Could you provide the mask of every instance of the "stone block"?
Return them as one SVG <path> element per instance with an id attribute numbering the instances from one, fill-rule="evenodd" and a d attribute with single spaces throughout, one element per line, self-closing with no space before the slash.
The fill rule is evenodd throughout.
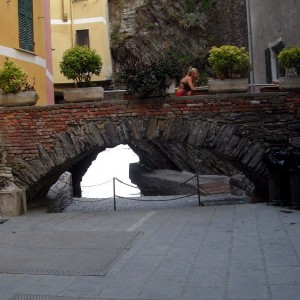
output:
<path id="1" fill-rule="evenodd" d="M 27 213 L 26 196 L 25 190 L 12 190 L 8 191 L 0 191 L 0 215 L 3 216 L 11 216 L 9 217 L 18 216 Z"/>

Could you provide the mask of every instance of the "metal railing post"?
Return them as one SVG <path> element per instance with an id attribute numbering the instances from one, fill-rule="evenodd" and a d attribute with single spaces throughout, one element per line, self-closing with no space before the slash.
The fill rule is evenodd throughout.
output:
<path id="1" fill-rule="evenodd" d="M 115 177 L 113 177 L 113 195 L 114 207 L 114 211 L 116 211 L 116 201 L 115 186 Z"/>
<path id="2" fill-rule="evenodd" d="M 200 194 L 200 187 L 198 173 L 197 174 L 197 185 L 198 199 L 198 205 L 200 206 L 204 206 L 202 202 L 201 203 Z"/>

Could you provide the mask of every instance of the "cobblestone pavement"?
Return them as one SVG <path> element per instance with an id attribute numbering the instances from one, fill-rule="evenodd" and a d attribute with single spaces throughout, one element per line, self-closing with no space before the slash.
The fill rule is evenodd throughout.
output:
<path id="1" fill-rule="evenodd" d="M 59 231 L 116 232 L 137 232 L 141 233 L 128 250 L 119 257 L 109 269 L 105 276 L 78 276 L 19 274 L 0 273 L 0 300 L 14 299 L 18 295 L 45 295 L 45 298 L 25 298 L 29 299 L 81 299 L 85 297 L 92 299 L 126 299 L 225 300 L 300 300 L 300 211 L 263 204 L 215 205 L 200 207 L 195 205 L 187 207 L 169 208 L 157 210 L 147 209 L 94 212 L 71 212 L 52 214 L 40 211 L 33 211 L 26 215 L 12 218 L 0 225 L 0 240 L 5 241 L 7 235 L 16 232 L 55 232 Z M 34 260 L 27 263 L 35 265 Z"/>

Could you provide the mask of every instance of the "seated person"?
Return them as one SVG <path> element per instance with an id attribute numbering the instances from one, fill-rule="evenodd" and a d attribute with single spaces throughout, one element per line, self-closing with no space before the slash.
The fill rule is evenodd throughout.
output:
<path id="1" fill-rule="evenodd" d="M 181 79 L 179 87 L 177 89 L 176 96 L 189 96 L 191 95 L 193 90 L 195 90 L 195 86 L 199 78 L 199 74 L 197 69 L 195 68 L 190 67 L 188 72 L 186 76 L 185 77 Z"/>

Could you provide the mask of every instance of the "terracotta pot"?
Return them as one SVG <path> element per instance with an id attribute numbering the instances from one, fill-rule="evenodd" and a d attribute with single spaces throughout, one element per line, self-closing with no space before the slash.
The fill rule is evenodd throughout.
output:
<path id="1" fill-rule="evenodd" d="M 36 104 L 38 99 L 38 97 L 35 91 L 28 91 L 24 92 L 4 94 L 0 93 L 0 106 L 8 107 L 21 106 L 31 106 Z"/>
<path id="2" fill-rule="evenodd" d="M 248 78 L 242 78 L 240 79 L 223 79 L 225 80 L 218 79 L 214 79 L 208 80 L 208 88 L 210 93 L 238 93 L 247 92 L 249 87 L 248 84 Z"/>
<path id="3" fill-rule="evenodd" d="M 103 99 L 104 97 L 104 91 L 102 87 L 86 87 L 84 88 L 70 88 L 63 90 L 64 98 L 64 102 L 68 103 L 81 102 L 85 102 L 98 101 Z"/>
<path id="4" fill-rule="evenodd" d="M 300 89 L 300 76 L 296 76 L 298 77 L 282 77 L 278 79 L 279 87 L 280 90 L 286 91 L 291 90 L 295 90 Z"/>

